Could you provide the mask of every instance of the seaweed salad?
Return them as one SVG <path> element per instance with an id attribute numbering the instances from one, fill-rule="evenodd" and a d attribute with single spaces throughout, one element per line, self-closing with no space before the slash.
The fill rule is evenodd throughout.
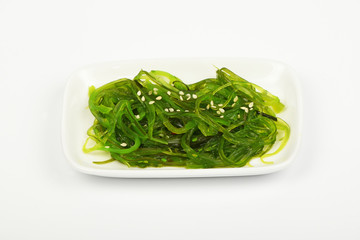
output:
<path id="1" fill-rule="evenodd" d="M 123 78 L 106 84 L 98 88 L 91 86 L 89 90 L 89 108 L 95 119 L 93 124 L 87 132 L 88 137 L 82 150 L 87 153 L 97 150 L 109 152 L 111 157 L 109 160 L 93 163 L 102 165 L 116 160 L 130 167 L 182 167 L 190 169 L 211 168 L 242 167 L 246 165 L 254 158 L 259 158 L 265 163 L 270 163 L 263 159 L 281 151 L 289 140 L 290 129 L 287 123 L 275 115 L 283 111 L 284 106 L 277 97 L 259 86 L 248 81 L 226 68 L 217 69 L 215 77 L 202 80 L 192 84 L 187 84 L 175 76 L 163 71 L 147 71 L 141 70 L 133 79 Z M 281 142 L 275 151 L 270 152 L 276 141 Z M 94 146 L 88 147 L 90 139 L 96 142 Z"/>

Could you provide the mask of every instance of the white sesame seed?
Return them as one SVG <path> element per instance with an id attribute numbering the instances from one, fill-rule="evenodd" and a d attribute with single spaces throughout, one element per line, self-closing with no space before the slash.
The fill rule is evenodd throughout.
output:
<path id="1" fill-rule="evenodd" d="M 250 111 L 254 109 L 252 108 L 250 108 Z"/>
<path id="2" fill-rule="evenodd" d="M 233 107 L 237 104 L 235 103 L 234 103 L 230 106 Z"/>
<path id="3" fill-rule="evenodd" d="M 242 109 L 247 113 L 248 113 L 248 108 L 246 107 L 239 107 Z"/>
<path id="4" fill-rule="evenodd" d="M 140 115 L 136 115 L 134 116 L 138 119 L 140 119 Z"/>
<path id="5" fill-rule="evenodd" d="M 189 112 L 189 110 L 185 110 L 185 112 Z"/>
<path id="6" fill-rule="evenodd" d="M 155 92 L 159 90 L 157 88 L 153 88 L 154 93 Z"/>
<path id="7" fill-rule="evenodd" d="M 159 135 L 160 137 L 164 137 L 164 134 L 160 133 Z"/>
<path id="8" fill-rule="evenodd" d="M 238 96 L 235 96 L 234 101 L 233 99 L 234 103 L 238 101 Z"/>
<path id="9" fill-rule="evenodd" d="M 167 91 L 167 94 L 170 95 L 171 95 L 171 91 Z"/>
<path id="10" fill-rule="evenodd" d="M 213 105 L 214 107 L 214 103 L 212 99 L 210 103 L 212 107 Z"/>
<path id="11" fill-rule="evenodd" d="M 209 103 L 206 107 L 206 109 L 209 109 L 210 107 Z"/>
<path id="12" fill-rule="evenodd" d="M 175 110 L 178 112 L 180 112 L 180 109 Z"/>
<path id="13" fill-rule="evenodd" d="M 126 147 L 127 145 L 127 143 L 122 143 L 120 144 L 122 147 Z"/>
<path id="14" fill-rule="evenodd" d="M 149 90 L 148 95 L 152 95 L 152 91 L 150 91 Z"/>
<path id="15" fill-rule="evenodd" d="M 239 120 L 241 116 L 240 115 L 239 113 L 237 116 Z"/>
<path id="16" fill-rule="evenodd" d="M 191 95 L 190 94 L 186 94 L 187 98 L 186 100 L 190 100 L 191 99 Z"/>
<path id="17" fill-rule="evenodd" d="M 169 112 L 169 109 L 167 108 L 163 109 L 166 111 L 164 112 Z"/>
<path id="18" fill-rule="evenodd" d="M 216 113 L 219 115 L 222 113 L 218 110 Z"/>
<path id="19" fill-rule="evenodd" d="M 226 112 L 225 111 L 223 108 L 221 108 L 218 110 L 222 113 Z"/>
<path id="20" fill-rule="evenodd" d="M 105 148 L 110 148 L 110 146 L 105 146 Z"/>
<path id="21" fill-rule="evenodd" d="M 254 104 L 252 101 L 249 105 L 250 108 L 252 108 Z"/>
<path id="22" fill-rule="evenodd" d="M 174 109 L 173 108 L 169 108 L 170 113 L 171 112 L 174 112 Z"/>
<path id="23" fill-rule="evenodd" d="M 156 100 L 161 100 L 162 98 L 162 96 L 158 96 L 157 98 L 156 96 Z"/>
<path id="24" fill-rule="evenodd" d="M 137 93 L 138 96 L 141 96 L 141 92 L 140 89 Z"/>
<path id="25" fill-rule="evenodd" d="M 179 95 L 184 95 L 184 92 L 183 91 L 179 91 Z"/>
<path id="26" fill-rule="evenodd" d="M 218 108 L 215 106 L 211 106 L 211 108 L 215 110 L 216 109 Z"/>
<path id="27" fill-rule="evenodd" d="M 222 104 L 218 104 L 219 107 L 222 107 L 224 105 Z"/>
<path id="28" fill-rule="evenodd" d="M 197 99 L 198 96 L 196 94 L 192 94 L 192 97 L 195 99 Z"/>
<path id="29" fill-rule="evenodd" d="M 145 101 L 145 97 L 143 96 L 142 95 L 141 101 L 145 102 L 143 101 Z"/>
<path id="30" fill-rule="evenodd" d="M 180 94 L 180 100 L 183 101 L 184 100 L 182 96 Z"/>
<path id="31" fill-rule="evenodd" d="M 220 118 L 224 118 L 223 114 L 222 116 L 221 114 Z"/>
<path id="32" fill-rule="evenodd" d="M 149 104 L 151 105 L 155 103 L 155 101 L 150 101 Z"/>

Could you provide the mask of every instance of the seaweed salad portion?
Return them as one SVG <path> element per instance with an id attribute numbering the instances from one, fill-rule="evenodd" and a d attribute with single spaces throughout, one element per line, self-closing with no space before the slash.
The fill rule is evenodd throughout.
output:
<path id="1" fill-rule="evenodd" d="M 290 129 L 287 123 L 275 115 L 283 111 L 284 106 L 277 97 L 260 87 L 242 78 L 226 68 L 216 70 L 216 77 L 205 79 L 193 84 L 186 84 L 175 76 L 163 71 L 146 71 L 142 70 L 132 79 L 125 78 L 114 81 L 97 88 L 92 85 L 89 89 L 89 108 L 95 119 L 93 124 L 87 132 L 88 137 L 82 150 L 87 153 L 97 150 L 109 152 L 111 156 L 110 160 L 93 163 L 102 164 L 117 161 L 130 167 L 182 167 L 191 169 L 204 168 L 244 167 L 254 158 L 259 158 L 265 163 L 269 163 L 263 159 L 281 151 L 289 140 Z M 277 149 L 270 152 L 275 142 L 279 142 Z M 96 142 L 94 146 L 88 147 L 90 139 Z"/>

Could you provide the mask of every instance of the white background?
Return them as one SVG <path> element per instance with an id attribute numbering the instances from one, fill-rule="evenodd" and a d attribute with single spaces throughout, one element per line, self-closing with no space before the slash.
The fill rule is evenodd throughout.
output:
<path id="1" fill-rule="evenodd" d="M 293 1 L 280 0 L 226 1 L 41 1 L 0 1 L 0 144 L 1 148 L 0 183 L 0 239 L 207 239 L 360 239 L 360 211 L 359 102 L 360 36 L 360 2 L 356 0 L 330 1 L 313 0 Z M 283 171 L 266 176 L 198 179 L 116 179 L 88 176 L 75 171 L 67 162 L 62 151 L 60 130 L 63 94 L 67 78 L 76 69 L 84 65 L 104 61 L 159 57 L 255 57 L 279 60 L 292 66 L 298 73 L 304 93 L 304 130 L 301 148 L 293 164 Z"/>

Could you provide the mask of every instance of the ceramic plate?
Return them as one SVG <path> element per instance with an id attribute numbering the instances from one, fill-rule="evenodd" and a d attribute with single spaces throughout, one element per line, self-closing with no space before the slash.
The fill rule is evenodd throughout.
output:
<path id="1" fill-rule="evenodd" d="M 65 154 L 70 163 L 79 171 L 89 174 L 110 177 L 143 178 L 163 178 L 196 177 L 238 176 L 268 174 L 283 169 L 292 162 L 298 149 L 301 136 L 302 107 L 301 90 L 296 75 L 290 67 L 283 63 L 277 61 L 258 59 L 218 58 L 208 59 L 165 59 L 120 61 L 95 64 L 78 69 L 71 75 L 65 90 L 63 109 L 62 140 Z M 253 167 L 233 168 L 196 169 L 172 168 L 168 167 L 160 168 L 129 168 L 117 162 L 101 165 L 96 165 L 91 162 L 109 159 L 108 153 L 96 152 L 86 154 L 82 152 L 82 147 L 87 137 L 86 133 L 88 128 L 92 125 L 94 118 L 87 107 L 89 86 L 93 85 L 97 87 L 114 80 L 125 77 L 132 78 L 142 69 L 147 70 L 162 70 L 167 71 L 178 77 L 188 84 L 210 77 L 215 77 L 216 67 L 226 67 L 249 81 L 257 84 L 278 96 L 286 106 L 285 111 L 278 115 L 290 125 L 291 135 L 287 145 L 280 153 L 266 160 L 275 162 L 270 165 L 263 164 L 257 159 L 252 160 Z"/>

